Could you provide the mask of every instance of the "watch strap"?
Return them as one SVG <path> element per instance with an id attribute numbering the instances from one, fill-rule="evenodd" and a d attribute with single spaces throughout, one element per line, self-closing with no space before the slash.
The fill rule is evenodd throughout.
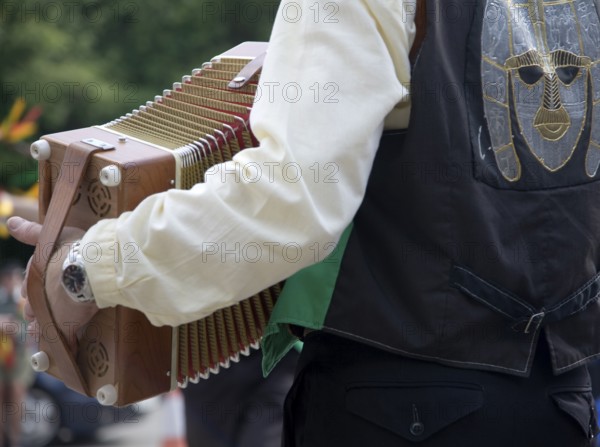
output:
<path id="1" fill-rule="evenodd" d="M 75 303 L 89 303 L 95 301 L 89 280 L 87 278 L 84 259 L 81 249 L 81 240 L 78 240 L 71 245 L 68 253 L 63 265 L 63 286 L 66 292 Z M 64 280 L 65 271 L 72 266 L 78 266 L 81 270 L 81 274 L 86 277 L 85 285 L 80 294 L 76 294 L 71 291 L 65 283 Z"/>

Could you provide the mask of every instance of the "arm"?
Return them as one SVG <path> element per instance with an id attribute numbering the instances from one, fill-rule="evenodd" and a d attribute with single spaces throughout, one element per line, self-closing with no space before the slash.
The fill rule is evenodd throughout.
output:
<path id="1" fill-rule="evenodd" d="M 82 244 L 99 244 L 102 256 L 98 261 L 86 265 L 98 306 L 105 307 L 119 304 L 142 310 L 153 323 L 175 325 L 198 319 L 248 296 L 323 258 L 351 220 L 361 202 L 385 119 L 408 94 L 406 87 L 409 77 L 408 54 L 414 31 L 411 16 L 406 14 L 403 2 L 378 0 L 354 0 L 327 4 L 338 5 L 337 10 L 324 10 L 323 4 L 305 1 L 282 3 L 274 27 L 268 55 L 261 78 L 261 94 L 253 109 L 251 125 L 261 147 L 242 151 L 234 160 L 211 171 L 205 182 L 188 191 L 172 190 L 148 198 L 133 211 L 114 219 L 101 221 L 84 234 Z M 246 182 L 246 177 L 232 174 L 247 167 L 256 162 L 263 172 L 259 181 Z M 114 259 L 114 246 L 135 247 L 136 253 L 130 258 Z M 315 5 L 321 8 L 319 19 L 315 14 Z M 324 21 L 328 11 L 331 21 Z"/>

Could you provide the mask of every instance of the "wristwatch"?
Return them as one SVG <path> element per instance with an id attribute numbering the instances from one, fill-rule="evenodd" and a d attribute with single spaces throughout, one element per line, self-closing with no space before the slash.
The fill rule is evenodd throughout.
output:
<path id="1" fill-rule="evenodd" d="M 65 290 L 72 300 L 78 303 L 87 303 L 95 301 L 93 293 L 86 273 L 84 261 L 81 251 L 81 244 L 78 240 L 70 248 L 68 255 L 63 264 L 62 273 L 62 284 Z"/>

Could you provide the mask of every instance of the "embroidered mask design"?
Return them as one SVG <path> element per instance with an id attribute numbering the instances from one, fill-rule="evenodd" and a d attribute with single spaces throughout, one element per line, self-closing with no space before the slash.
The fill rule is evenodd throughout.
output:
<path id="1" fill-rule="evenodd" d="M 590 139 L 582 145 L 587 152 L 585 170 L 588 177 L 595 177 L 600 163 L 600 127 L 587 115 L 598 116 L 600 99 L 600 22 L 593 0 L 488 0 L 484 14 L 482 34 L 482 77 L 484 109 L 496 163 L 503 177 L 510 182 L 518 181 L 521 176 L 520 150 L 529 150 L 543 167 L 551 172 L 556 172 L 567 164 L 580 144 L 586 123 L 591 123 Z M 527 148 L 516 148 L 513 132 L 514 128 L 520 132 Z"/>

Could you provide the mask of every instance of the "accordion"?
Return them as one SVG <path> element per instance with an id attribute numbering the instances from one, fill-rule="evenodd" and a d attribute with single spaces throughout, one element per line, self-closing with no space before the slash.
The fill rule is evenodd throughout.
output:
<path id="1" fill-rule="evenodd" d="M 86 229 L 102 218 L 111 218 L 134 208 L 147 196 L 172 188 L 190 188 L 201 180 L 211 166 L 231 159 L 239 150 L 257 145 L 249 127 L 248 120 L 267 43 L 246 42 L 213 59 L 138 109 L 105 125 L 47 135 L 32 145 L 32 155 L 39 160 L 40 195 L 40 218 L 43 223 L 42 236 L 36 250 L 55 245 L 64 224 Z M 36 371 L 46 371 L 80 393 L 96 396 L 102 404 L 121 406 L 145 399 L 209 376 L 257 348 L 280 289 L 275 285 L 233 306 L 222 309 L 201 320 L 174 328 L 152 326 L 141 312 L 120 306 L 100 310 L 83 330 L 77 355 L 70 352 L 60 331 L 46 331 L 54 322 L 43 287 L 43 279 L 48 260 L 36 252 L 29 276 L 29 298 L 41 328 L 40 351 L 31 358 Z"/>

